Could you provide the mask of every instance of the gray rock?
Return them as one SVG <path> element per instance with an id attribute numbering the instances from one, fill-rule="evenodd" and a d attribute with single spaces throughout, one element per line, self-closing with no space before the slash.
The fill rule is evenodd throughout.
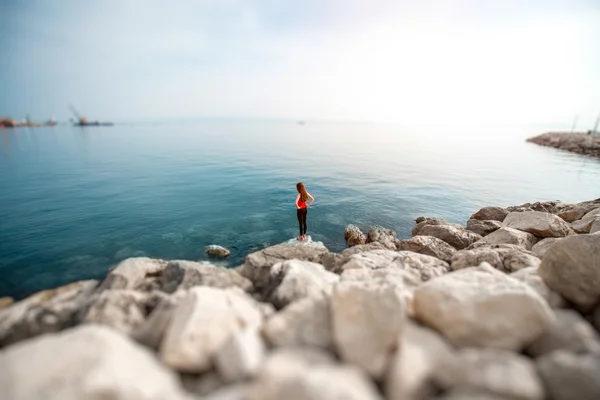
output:
<path id="1" fill-rule="evenodd" d="M 132 290 L 112 290 L 108 289 L 101 292 L 82 313 L 81 321 L 85 323 L 92 323 L 106 325 L 125 334 L 129 334 L 144 323 L 146 315 L 146 303 L 149 299 L 149 294 Z"/>
<path id="2" fill-rule="evenodd" d="M 426 236 L 418 235 L 406 240 L 396 240 L 396 249 L 399 251 L 410 251 L 435 257 L 447 262 L 450 262 L 452 256 L 457 250 L 442 240 L 431 236 Z"/>
<path id="3" fill-rule="evenodd" d="M 341 267 L 348 261 L 352 255 L 364 252 L 375 250 L 382 250 L 387 249 L 383 245 L 377 242 L 367 244 L 363 245 L 358 245 L 345 249 L 340 253 L 327 253 L 323 256 L 321 264 L 329 271 L 336 273 L 341 273 L 342 271 Z"/>
<path id="4" fill-rule="evenodd" d="M 574 231 L 581 234 L 590 233 L 593 225 L 600 217 L 600 207 L 585 214 L 580 220 L 574 221 L 571 225 Z"/>
<path id="5" fill-rule="evenodd" d="M 468 219 L 466 229 L 476 233 L 484 237 L 502 227 L 502 223 L 498 221 L 494 220 L 488 220 Z"/>
<path id="6" fill-rule="evenodd" d="M 10 346 L 0 353 L 0 386 L 3 398 L 14 400 L 38 399 L 57 400 L 105 399 L 151 400 L 162 399 L 184 400 L 186 397 L 175 375 L 158 361 L 151 352 L 110 328 L 94 325 L 85 325 L 56 334 L 48 334 Z"/>
<path id="7" fill-rule="evenodd" d="M 437 392 L 438 388 L 446 388 L 451 380 L 448 376 L 460 367 L 453 349 L 437 332 L 407 320 L 402 333 L 398 338 L 397 349 L 394 355 L 386 376 L 385 385 L 386 397 L 390 400 L 421 399 L 431 398 Z"/>
<path id="8" fill-rule="evenodd" d="M 568 237 L 556 243 L 547 251 L 542 260 L 539 273 L 542 278 L 549 287 L 583 310 L 591 311 L 600 299 L 600 254 L 600 235 L 578 235 Z"/>
<path id="9" fill-rule="evenodd" d="M 510 274 L 511 277 L 520 281 L 526 284 L 535 290 L 541 297 L 545 299 L 549 306 L 554 309 L 557 308 L 566 308 L 568 305 L 565 299 L 557 293 L 550 289 L 544 282 L 539 273 L 539 267 L 526 267 Z"/>
<path id="10" fill-rule="evenodd" d="M 498 207 L 484 207 L 472 215 L 470 218 L 471 219 L 487 221 L 497 221 L 502 222 L 509 213 L 505 209 Z"/>
<path id="11" fill-rule="evenodd" d="M 228 386 L 214 391 L 207 396 L 203 397 L 202 400 L 246 400 L 248 391 L 249 385 L 245 383 L 239 383 L 241 384 L 228 385 Z"/>
<path id="12" fill-rule="evenodd" d="M 506 227 L 517 229 L 526 232 L 528 232 L 540 238 L 555 237 L 563 237 L 569 235 L 571 231 L 568 223 L 555 215 L 548 213 L 536 211 L 526 211 L 522 212 L 511 212 L 502 223 Z"/>
<path id="13" fill-rule="evenodd" d="M 457 227 L 455 228 L 460 229 L 463 227 L 457 224 L 450 223 L 443 219 L 434 217 L 432 218 L 427 218 L 421 217 L 416 220 L 417 222 L 411 233 L 412 236 L 423 235 L 420 231 L 424 226 L 431 225 L 447 225 Z"/>
<path id="14" fill-rule="evenodd" d="M 571 223 L 580 219 L 586 214 L 591 211 L 597 208 L 600 208 L 600 199 L 597 200 L 589 201 L 571 205 L 565 208 L 557 214 L 557 215 L 563 219 L 567 222 Z"/>
<path id="15" fill-rule="evenodd" d="M 485 347 L 518 351 L 533 342 L 551 326 L 554 316 L 546 301 L 528 286 L 498 271 L 487 264 L 483 263 L 478 267 L 468 268 L 453 272 L 429 281 L 418 287 L 414 293 L 414 308 L 416 318 L 424 324 L 437 330 L 457 346 Z"/>
<path id="16" fill-rule="evenodd" d="M 559 350 L 541 357 L 537 359 L 537 367 L 539 374 L 543 381 L 549 398 L 556 400 L 596 400 L 600 398 L 600 356 L 596 354 L 584 354 L 578 355 L 565 351 Z"/>
<path id="17" fill-rule="evenodd" d="M 179 260 L 169 261 L 159 279 L 161 289 L 167 293 L 172 293 L 178 290 L 185 290 L 195 286 L 207 286 L 221 288 L 238 287 L 243 290 L 248 291 L 252 289 L 252 282 L 242 276 L 234 270 L 215 266 L 211 264 Z"/>
<path id="18" fill-rule="evenodd" d="M 257 327 L 253 327 L 242 331 L 235 331 L 228 341 L 218 350 L 215 359 L 217 369 L 226 382 L 237 382 L 251 377 L 255 375 L 264 360 L 266 351 L 265 345 Z"/>
<path id="19" fill-rule="evenodd" d="M 280 282 L 273 293 L 270 297 L 271 301 L 276 307 L 281 308 L 296 300 L 309 296 L 314 296 L 329 289 L 333 283 L 339 281 L 338 275 L 328 271 L 320 264 L 307 261 L 289 260 L 274 265 L 271 269 L 271 280 L 274 282 Z"/>
<path id="20" fill-rule="evenodd" d="M 145 257 L 128 258 L 120 262 L 108 275 L 104 281 L 100 284 L 99 290 L 114 289 L 134 289 L 139 285 L 143 283 L 147 275 L 157 275 L 166 267 L 167 262 L 162 260 L 152 259 Z"/>
<path id="21" fill-rule="evenodd" d="M 590 234 L 595 234 L 600 232 L 600 218 L 599 218 L 595 220 L 595 221 L 592 225 L 590 229 Z"/>
<path id="22" fill-rule="evenodd" d="M 0 310 L 0 348 L 16 342 L 46 333 L 55 332 L 74 326 L 79 322 L 78 315 L 81 309 L 85 307 L 88 298 L 98 285 L 98 281 L 90 280 L 77 282 L 54 289 L 39 292 L 6 308 Z"/>
<path id="23" fill-rule="evenodd" d="M 533 246 L 538 240 L 533 234 L 525 232 L 512 228 L 502 227 L 477 242 L 480 244 L 488 244 L 492 245 L 503 244 L 511 244 L 523 247 L 528 250 L 531 250 Z"/>
<path id="24" fill-rule="evenodd" d="M 207 254 L 210 256 L 223 258 L 229 256 L 231 252 L 230 251 L 230 250 L 224 247 L 217 245 L 210 245 L 205 248 L 206 255 Z"/>
<path id="25" fill-rule="evenodd" d="M 389 355 L 395 347 L 397 338 L 401 331 L 405 317 L 402 296 L 394 285 L 375 285 L 363 282 L 347 281 L 334 285 L 331 296 L 331 309 L 333 325 L 333 336 L 336 347 L 342 359 L 347 362 L 358 366 L 375 378 L 382 378 L 389 361 Z"/>
<path id="26" fill-rule="evenodd" d="M 329 252 L 325 246 L 318 242 L 298 242 L 293 244 L 285 243 L 268 247 L 262 250 L 248 255 L 239 271 L 242 275 L 252 281 L 256 290 L 265 290 L 271 285 L 270 274 L 271 267 L 277 263 L 293 259 L 320 263 L 322 258 Z"/>
<path id="27" fill-rule="evenodd" d="M 380 243 L 385 247 L 392 250 L 396 250 L 395 242 L 397 238 L 396 236 L 396 232 L 391 229 L 387 229 L 380 226 L 375 226 L 368 232 L 367 236 L 366 243 L 371 243 L 376 242 Z"/>
<path id="28" fill-rule="evenodd" d="M 277 351 L 270 356 L 256 379 L 249 388 L 247 394 L 247 400 L 279 400 L 283 399 L 298 400 L 321 400 L 325 399 L 356 400 L 382 400 L 373 383 L 357 368 L 350 366 L 340 366 L 305 356 L 298 352 L 294 353 Z"/>
<path id="29" fill-rule="evenodd" d="M 388 250 L 375 250 L 356 254 L 350 257 L 350 260 L 341 267 L 343 271 L 351 269 L 375 269 L 388 268 L 413 271 L 417 273 L 423 282 L 437 276 L 443 275 L 449 271 L 449 266 L 446 262 L 431 256 L 416 253 L 408 251 L 402 251 L 396 252 Z"/>
<path id="30" fill-rule="evenodd" d="M 455 226 L 447 225 L 426 225 L 420 230 L 419 235 L 432 236 L 444 241 L 453 247 L 459 250 L 464 248 L 481 239 L 482 237 L 474 232 L 468 231 L 461 227 L 459 228 Z"/>
<path id="31" fill-rule="evenodd" d="M 541 259 L 552 245 L 558 241 L 562 239 L 563 238 L 545 238 L 536 243 L 530 250 L 534 253 Z"/>
<path id="32" fill-rule="evenodd" d="M 572 310 L 555 310 L 556 320 L 546 332 L 527 348 L 527 353 L 534 357 L 537 357 L 560 349 L 569 351 L 574 353 L 593 352 L 600 354 L 600 338 L 592 326 L 579 314 Z"/>
<path id="33" fill-rule="evenodd" d="M 237 330 L 260 325 L 262 321 L 262 315 L 255 305 L 255 301 L 238 288 L 228 289 L 220 289 L 202 286 L 190 288 L 186 297 L 181 300 L 173 313 L 171 321 L 160 347 L 160 356 L 165 364 L 179 371 L 195 373 L 208 371 L 212 368 L 214 357 L 218 350 L 230 337 Z"/>
<path id="34" fill-rule="evenodd" d="M 366 244 L 366 235 L 356 226 L 351 224 L 346 226 L 345 230 L 344 235 L 345 240 L 348 246 L 351 247 L 358 245 L 362 245 Z"/>
<path id="35" fill-rule="evenodd" d="M 181 382 L 186 391 L 191 394 L 202 396 L 200 399 L 205 400 L 204 396 L 211 395 L 225 389 L 227 384 L 221 376 L 216 370 L 211 370 L 200 374 L 180 373 Z M 195 396 L 191 396 L 188 400 L 197 399 Z"/>
<path id="36" fill-rule="evenodd" d="M 321 348 L 327 350 L 333 350 L 333 341 L 330 304 L 329 297 L 324 294 L 314 297 L 307 297 L 292 303 L 280 311 L 269 317 L 263 326 L 263 335 L 270 344 L 277 347 L 307 346 Z"/>
<path id="37" fill-rule="evenodd" d="M 495 268 L 501 271 L 509 273 L 528 267 L 538 267 L 541 261 L 535 254 L 519 246 L 506 244 L 500 245 L 494 245 L 480 244 L 478 241 L 467 249 L 458 251 L 452 258 L 451 263 L 451 269 L 457 270 L 469 267 L 477 266 L 483 262 L 487 262 Z"/>
<path id="38" fill-rule="evenodd" d="M 557 201 L 538 202 L 532 203 L 526 203 L 522 205 L 518 206 L 512 206 L 505 208 L 509 212 L 516 212 L 535 211 L 553 214 L 556 214 L 567 208 L 572 205 L 565 203 L 561 201 L 555 200 Z"/>
<path id="39" fill-rule="evenodd" d="M 172 295 L 165 298 L 159 302 L 143 323 L 131 332 L 131 337 L 140 343 L 154 350 L 158 350 L 161 342 L 168 327 L 175 309 L 180 300 L 186 296 L 188 292 L 180 291 Z"/>
<path id="40" fill-rule="evenodd" d="M 528 358 L 505 350 L 489 349 L 466 349 L 459 352 L 459 363 L 460 367 L 456 369 L 453 384 L 453 391 L 471 392 L 476 391 L 487 393 L 507 399 L 540 400 L 544 399 L 544 390 L 542 382 L 536 371 L 535 364 Z"/>

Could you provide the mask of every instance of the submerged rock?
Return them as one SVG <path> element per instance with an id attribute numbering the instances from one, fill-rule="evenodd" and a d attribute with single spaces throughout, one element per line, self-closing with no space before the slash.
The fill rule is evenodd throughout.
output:
<path id="1" fill-rule="evenodd" d="M 47 334 L 9 347 L 0 353 L 0 385 L 4 399 L 16 399 L 79 400 L 84 399 L 125 399 L 148 400 L 163 399 L 182 400 L 187 399 L 174 373 L 166 368 L 146 349 L 113 330 L 105 327 L 94 325 L 85 325 L 56 334 Z"/>
<path id="2" fill-rule="evenodd" d="M 356 226 L 351 224 L 346 226 L 345 230 L 344 235 L 345 240 L 348 246 L 351 247 L 358 245 L 362 245 L 366 244 L 366 235 Z"/>
<path id="3" fill-rule="evenodd" d="M 600 301 L 600 235 L 578 235 L 568 237 L 552 245 L 543 257 L 540 267 L 540 275 L 548 286 L 579 307 L 584 310 L 589 311 Z"/>
<path id="4" fill-rule="evenodd" d="M 414 293 L 414 307 L 416 319 L 437 330 L 457 346 L 464 347 L 486 347 L 518 351 L 533 342 L 550 327 L 554 317 L 552 311 L 543 298 L 528 286 L 502 273 L 483 262 L 482 266 L 463 269 L 450 273 L 427 282 L 416 289 Z"/>
<path id="5" fill-rule="evenodd" d="M 502 223 L 506 227 L 517 229 L 526 232 L 528 232 L 540 238 L 555 237 L 563 237 L 569 235 L 571 231 L 569 224 L 557 216 L 549 213 L 537 211 L 526 211 L 522 212 L 511 212 Z"/>
<path id="6" fill-rule="evenodd" d="M 213 257 L 219 257 L 223 258 L 229 256 L 231 252 L 230 251 L 230 250 L 224 247 L 217 245 L 210 245 L 205 248 L 206 255 L 207 254 Z"/>

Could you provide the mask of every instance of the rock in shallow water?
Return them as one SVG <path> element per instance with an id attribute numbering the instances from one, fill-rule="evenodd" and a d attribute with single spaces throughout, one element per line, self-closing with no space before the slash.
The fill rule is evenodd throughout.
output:
<path id="1" fill-rule="evenodd" d="M 542 278 L 548 286 L 585 311 L 590 311 L 600 300 L 600 235 L 578 235 L 568 237 L 556 243 L 547 251 L 542 260 L 539 273 Z"/>
<path id="2" fill-rule="evenodd" d="M 216 245 L 210 245 L 205 248 L 206 255 L 207 254 L 213 257 L 219 257 L 223 258 L 229 256 L 231 252 L 230 251 L 230 250 L 222 246 Z"/>
<path id="3" fill-rule="evenodd" d="M 181 400 L 186 398 L 175 375 L 158 361 L 152 353 L 111 329 L 95 325 L 86 325 L 57 334 L 49 334 L 14 345 L 0 352 L 0 386 L 3 398 L 14 400 L 63 400 L 108 399 L 146 400 L 166 399 Z"/>
<path id="4" fill-rule="evenodd" d="M 550 327 L 554 319 L 553 313 L 543 298 L 528 286 L 494 269 L 484 262 L 481 266 L 459 270 L 434 279 L 418 287 L 414 293 L 414 307 L 416 319 L 437 330 L 457 346 L 486 347 L 518 351 L 534 341 Z"/>

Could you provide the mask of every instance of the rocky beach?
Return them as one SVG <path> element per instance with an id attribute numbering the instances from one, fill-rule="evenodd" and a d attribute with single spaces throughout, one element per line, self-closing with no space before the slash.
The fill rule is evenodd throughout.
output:
<path id="1" fill-rule="evenodd" d="M 552 147 L 579 154 L 600 158 L 600 134 L 592 134 L 577 132 L 549 132 L 527 139 L 528 142 L 534 143 L 543 146 Z"/>
<path id="2" fill-rule="evenodd" d="M 210 263 L 130 257 L 112 268 L 103 281 L 88 280 L 37 293 L 16 303 L 11 298 L 0 298 L 0 395 L 5 400 L 160 400 L 279 400 L 369 400 L 566 399 L 595 400 L 600 399 L 600 199 L 574 204 L 557 201 L 529 203 L 510 207 L 486 207 L 475 212 L 464 226 L 433 217 L 417 217 L 411 238 L 399 239 L 393 227 L 376 226 L 365 232 L 350 224 L 343 233 L 349 248 L 336 254 L 319 242 L 285 242 L 247 255 L 243 264 L 230 270 Z M 206 250 L 225 257 L 228 250 L 216 246 Z M 545 138 L 543 143 L 556 143 L 566 149 L 563 142 Z M 600 156 L 600 144 L 593 155 Z"/>

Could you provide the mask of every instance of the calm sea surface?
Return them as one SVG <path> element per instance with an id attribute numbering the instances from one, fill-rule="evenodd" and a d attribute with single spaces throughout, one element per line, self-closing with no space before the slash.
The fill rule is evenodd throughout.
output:
<path id="1" fill-rule="evenodd" d="M 552 127 L 485 127 L 441 128 L 375 124 L 278 121 L 246 120 L 200 120 L 175 122 L 122 124 L 111 127 L 73 127 L 0 129 L 0 296 L 22 297 L 32 292 L 81 279 L 103 277 L 110 266 L 127 257 L 145 256 L 169 259 L 205 260 L 204 246 L 217 243 L 233 250 L 226 264 L 237 266 L 247 253 L 297 236 L 298 231 L 294 202 L 296 194 L 295 183 L 301 180 L 316 200 L 308 215 L 308 234 L 336 252 L 345 248 L 343 230 L 351 222 L 365 229 L 376 223 L 396 230 L 400 237 L 409 238 L 415 216 L 437 216 L 463 224 L 474 211 L 485 205 L 506 206 L 541 200 L 582 201 L 600 197 L 600 161 L 523 142 L 527 138 Z"/>

